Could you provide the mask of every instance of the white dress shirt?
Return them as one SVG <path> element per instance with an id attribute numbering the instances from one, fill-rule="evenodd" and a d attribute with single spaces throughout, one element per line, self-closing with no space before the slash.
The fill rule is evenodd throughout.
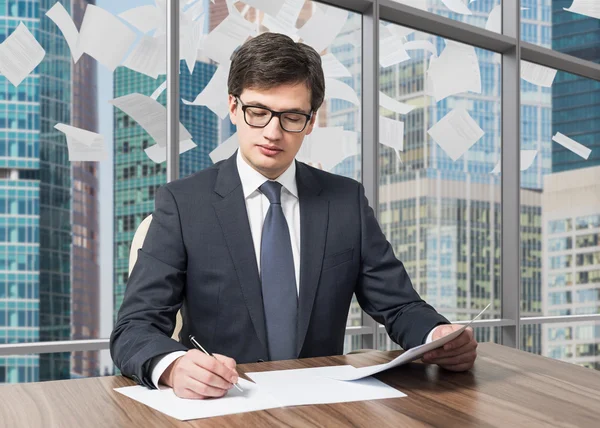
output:
<path id="1" fill-rule="evenodd" d="M 262 228 L 270 203 L 268 199 L 258 188 L 269 179 L 254 169 L 243 159 L 238 149 L 236 159 L 237 167 L 243 189 L 244 196 L 259 272 L 261 263 L 260 255 Z M 296 178 L 296 165 L 294 160 L 286 171 L 275 180 L 282 184 L 281 203 L 284 215 L 287 222 L 290 234 L 295 272 L 297 291 L 299 296 L 300 276 L 300 211 Z M 164 371 L 180 356 L 185 355 L 185 351 L 177 351 L 165 355 L 157 361 L 151 371 L 152 382 L 158 389 L 162 386 L 158 382 Z M 426 343 L 431 341 L 433 330 L 428 335 Z"/>

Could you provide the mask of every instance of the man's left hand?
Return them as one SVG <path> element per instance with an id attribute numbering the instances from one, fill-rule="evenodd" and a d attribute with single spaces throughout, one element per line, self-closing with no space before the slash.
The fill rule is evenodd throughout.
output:
<path id="1" fill-rule="evenodd" d="M 477 355 L 476 350 L 478 344 L 474 337 L 472 328 L 467 327 L 460 335 L 444 345 L 443 347 L 428 352 L 422 357 L 422 361 L 429 364 L 436 364 L 445 369 L 452 371 L 465 371 L 471 369 L 473 366 Z M 435 340 L 447 335 L 463 327 L 460 325 L 452 324 L 437 326 L 433 332 L 432 339 Z"/>

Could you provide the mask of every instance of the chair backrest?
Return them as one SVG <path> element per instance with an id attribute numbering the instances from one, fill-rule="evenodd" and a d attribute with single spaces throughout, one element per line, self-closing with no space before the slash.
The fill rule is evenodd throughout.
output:
<path id="1" fill-rule="evenodd" d="M 152 215 L 149 215 L 141 222 L 136 231 L 133 239 L 131 245 L 129 257 L 129 273 L 130 275 L 137 261 L 138 254 L 138 250 L 142 248 L 144 242 L 150 225 L 152 220 Z M 176 319 L 176 324 L 175 329 L 172 336 L 173 339 L 178 340 L 178 336 L 182 326 L 182 320 L 181 311 L 178 311 Z"/>

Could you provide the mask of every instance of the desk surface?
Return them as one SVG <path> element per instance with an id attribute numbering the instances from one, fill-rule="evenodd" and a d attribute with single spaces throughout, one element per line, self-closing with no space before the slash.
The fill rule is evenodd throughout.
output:
<path id="1" fill-rule="evenodd" d="M 372 401 L 282 408 L 185 422 L 180 422 L 113 391 L 117 387 L 134 385 L 133 381 L 121 376 L 104 377 L 0 386 L 0 425 L 8 427 L 105 427 L 117 428 L 190 427 L 319 426 L 420 427 L 424 426 L 465 427 L 517 426 L 590 427 L 598 426 L 600 419 L 600 373 L 584 368 L 489 343 L 479 345 L 477 363 L 471 372 L 453 373 L 420 363 L 413 363 L 376 375 L 381 380 L 405 393 L 408 397 Z M 398 355 L 397 351 L 238 365 L 240 374 L 245 372 L 312 367 L 339 364 L 351 364 L 358 367 L 386 362 Z"/>

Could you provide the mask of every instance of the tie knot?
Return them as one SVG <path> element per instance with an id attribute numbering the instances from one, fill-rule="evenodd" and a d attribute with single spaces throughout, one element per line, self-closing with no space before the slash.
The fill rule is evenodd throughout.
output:
<path id="1" fill-rule="evenodd" d="M 261 185 L 259 189 L 268 199 L 271 204 L 281 204 L 281 189 L 282 185 L 278 182 L 274 181 L 267 181 L 262 185 Z"/>

